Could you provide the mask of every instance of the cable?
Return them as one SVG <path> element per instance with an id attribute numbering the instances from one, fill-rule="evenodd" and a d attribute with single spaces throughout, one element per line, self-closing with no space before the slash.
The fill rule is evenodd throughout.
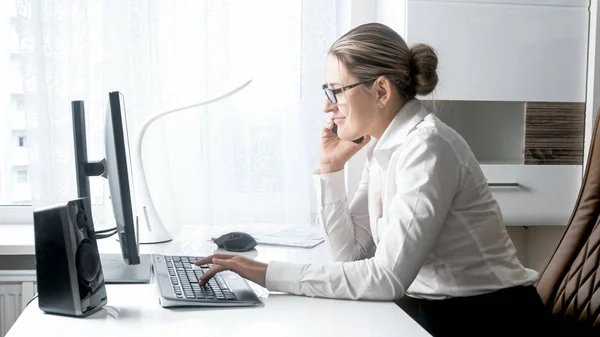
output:
<path id="1" fill-rule="evenodd" d="M 112 227 L 114 228 L 107 229 L 96 231 L 94 232 L 97 234 L 101 234 L 113 231 L 117 229 L 117 227 Z"/>
<path id="2" fill-rule="evenodd" d="M 119 231 L 115 229 L 114 231 L 109 233 L 105 233 L 97 234 L 96 237 L 97 240 L 102 239 L 108 238 L 114 235 Z"/>
<path id="3" fill-rule="evenodd" d="M 96 239 L 102 239 L 107 238 L 112 236 L 118 232 L 117 227 L 115 227 L 111 228 L 102 230 L 96 231 L 95 232 Z"/>
<path id="4" fill-rule="evenodd" d="M 27 307 L 32 301 L 38 297 L 38 293 L 37 292 L 31 300 L 29 300 L 29 301 L 26 305 L 25 307 Z"/>

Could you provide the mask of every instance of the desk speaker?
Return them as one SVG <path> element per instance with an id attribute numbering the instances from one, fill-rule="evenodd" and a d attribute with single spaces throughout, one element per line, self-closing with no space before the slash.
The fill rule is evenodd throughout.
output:
<path id="1" fill-rule="evenodd" d="M 87 316 L 101 309 L 107 302 L 106 289 L 99 256 L 91 214 L 89 198 L 79 198 L 65 203 L 39 208 L 34 211 L 34 226 L 36 265 L 38 294 L 38 302 L 41 310 L 48 313 L 82 317 Z"/>

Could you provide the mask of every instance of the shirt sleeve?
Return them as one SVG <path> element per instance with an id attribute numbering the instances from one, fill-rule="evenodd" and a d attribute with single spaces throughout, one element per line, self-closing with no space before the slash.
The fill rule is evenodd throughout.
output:
<path id="1" fill-rule="evenodd" d="M 301 264 L 273 261 L 267 266 L 266 283 L 267 289 L 301 295 L 348 299 L 393 300 L 400 298 L 416 277 L 439 234 L 456 192 L 460 175 L 460 165 L 457 157 L 448 142 L 435 133 L 417 130 L 407 138 L 398 153 L 395 173 L 396 193 L 393 197 L 389 206 L 378 221 L 388 229 L 381 236 L 380 242 L 373 257 L 357 261 L 326 264 Z"/>
<path id="2" fill-rule="evenodd" d="M 368 183 L 369 175 L 367 162 L 363 171 L 361 180 L 352 202 L 348 206 L 345 187 L 344 170 L 322 175 L 318 174 L 312 175 L 317 197 L 319 212 L 332 252 L 335 261 L 352 261 L 365 258 L 372 255 L 374 244 L 370 228 L 368 208 Z"/>

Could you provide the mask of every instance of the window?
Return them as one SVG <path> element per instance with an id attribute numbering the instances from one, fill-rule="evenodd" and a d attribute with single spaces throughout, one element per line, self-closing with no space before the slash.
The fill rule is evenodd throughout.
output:
<path id="1" fill-rule="evenodd" d="M 4 221 L 19 222 L 4 217 L 10 218 L 13 210 L 22 212 L 30 209 L 22 207 L 31 204 L 31 197 L 28 173 L 28 158 L 25 121 L 23 94 L 23 82 L 22 59 L 19 32 L 18 1 L 14 0 L 0 1 L 0 78 L 7 79 L 0 82 L 0 204 L 2 217 L 0 224 Z M 6 206 L 16 206 L 13 209 Z"/>
<path id="2" fill-rule="evenodd" d="M 305 224 L 311 222 L 311 175 L 318 163 L 318 133 L 326 117 L 320 110 L 325 99 L 320 89 L 323 79 L 327 50 L 337 35 L 336 2 L 317 0 L 276 0 L 234 1 L 163 0 L 130 2 L 124 5 L 119 1 L 0 0 L 0 78 L 9 80 L 0 82 L 0 180 L 0 205 L 32 204 L 39 206 L 76 197 L 76 187 L 70 100 L 85 101 L 85 118 L 89 161 L 101 160 L 105 156 L 104 125 L 109 91 L 119 91 L 124 94 L 131 149 L 142 123 L 163 109 L 185 105 L 221 95 L 252 78 L 252 84 L 231 99 L 168 117 L 151 126 L 145 136 L 142 157 L 148 185 L 158 211 L 165 223 L 284 223 Z M 90 177 L 94 223 L 101 224 L 103 213 L 108 220 L 111 215 L 108 185 L 103 177 Z"/>
<path id="3" fill-rule="evenodd" d="M 27 170 L 18 170 L 17 173 L 17 181 L 19 184 L 23 184 L 27 183 L 28 180 L 27 175 Z"/>
<path id="4" fill-rule="evenodd" d="M 23 112 L 24 110 L 23 101 L 20 99 L 14 99 L 15 103 L 15 112 L 18 113 Z"/>

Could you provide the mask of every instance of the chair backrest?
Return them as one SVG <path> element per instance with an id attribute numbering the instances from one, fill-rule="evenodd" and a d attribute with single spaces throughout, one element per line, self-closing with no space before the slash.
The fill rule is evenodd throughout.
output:
<path id="1" fill-rule="evenodd" d="M 590 148 L 580 190 L 565 232 L 552 256 L 541 274 L 536 286 L 545 305 L 552 318 L 550 325 L 555 335 L 564 336 L 583 336 L 600 335 L 600 274 L 598 270 L 600 262 L 600 157 L 599 112 L 594 124 Z"/>

